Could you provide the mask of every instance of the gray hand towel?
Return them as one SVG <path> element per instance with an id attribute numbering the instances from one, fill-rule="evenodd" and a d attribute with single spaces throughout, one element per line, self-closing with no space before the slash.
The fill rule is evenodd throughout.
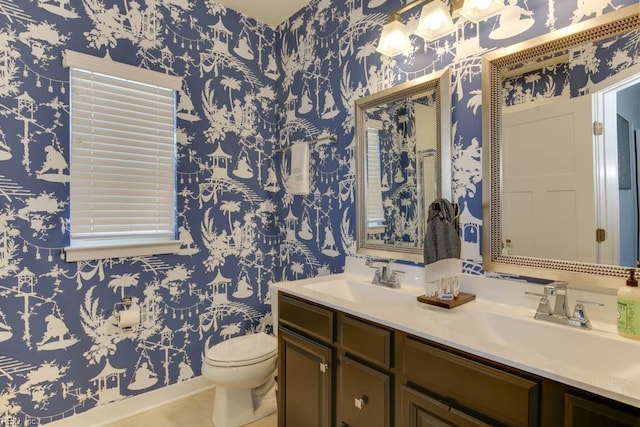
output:
<path id="1" fill-rule="evenodd" d="M 424 261 L 425 265 L 433 263 L 442 259 L 455 258 L 460 258 L 461 252 L 461 243 L 457 228 L 457 213 L 453 204 L 444 198 L 438 198 L 431 203 L 428 210 L 427 223 L 424 242 Z"/>

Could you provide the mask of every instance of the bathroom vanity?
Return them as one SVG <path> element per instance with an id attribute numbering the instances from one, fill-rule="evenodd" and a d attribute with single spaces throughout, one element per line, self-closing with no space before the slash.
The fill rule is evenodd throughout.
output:
<path id="1" fill-rule="evenodd" d="M 398 298 L 388 290 L 345 275 L 274 284 L 278 291 L 279 383 L 279 426 L 416 426 L 449 425 L 477 426 L 490 425 L 539 426 L 640 426 L 640 389 L 637 381 L 629 380 L 609 390 L 595 378 L 605 376 L 603 372 L 594 373 L 591 378 L 581 375 L 578 367 L 564 376 L 561 370 L 570 369 L 563 361 L 534 354 L 515 339 L 513 343 L 483 335 L 480 324 L 488 319 L 510 319 L 485 314 L 492 309 L 496 316 L 503 316 L 496 310 L 505 310 L 506 316 L 515 315 L 511 307 L 481 299 L 452 310 L 426 306 L 417 302 L 414 294 L 421 289 L 405 286 L 399 290 Z M 573 330 L 567 326 L 551 325 L 552 330 L 560 328 L 577 363 L 581 354 L 591 352 L 584 345 L 583 335 L 600 332 Z M 613 371 L 620 369 L 613 354 L 610 360 L 600 360 Z M 523 324 L 522 334 L 536 341 L 536 336 Z M 635 375 L 630 365 L 627 377 Z M 526 299 L 535 307 L 536 299 Z M 613 342 L 626 342 L 613 336 Z M 539 322 L 531 319 L 534 329 Z M 550 335 L 550 346 L 556 338 Z"/>

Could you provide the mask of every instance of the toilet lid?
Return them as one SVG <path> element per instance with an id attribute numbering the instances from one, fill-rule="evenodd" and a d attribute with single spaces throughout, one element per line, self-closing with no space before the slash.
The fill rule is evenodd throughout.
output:
<path id="1" fill-rule="evenodd" d="M 270 358 L 277 354 L 277 339 L 263 332 L 252 334 L 248 334 L 243 336 L 235 337 L 217 344 L 208 349 L 205 354 L 206 359 L 213 364 L 220 366 L 239 366 L 257 363 Z"/>

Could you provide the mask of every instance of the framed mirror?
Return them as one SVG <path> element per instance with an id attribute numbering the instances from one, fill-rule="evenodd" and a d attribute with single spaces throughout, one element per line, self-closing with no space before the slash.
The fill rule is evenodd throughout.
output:
<path id="1" fill-rule="evenodd" d="M 425 210 L 436 197 L 451 198 L 451 118 L 450 76 L 449 69 L 441 71 L 407 82 L 356 101 L 356 173 L 357 191 L 356 210 L 357 214 L 356 231 L 357 250 L 358 254 L 423 262 L 423 235 L 425 228 Z"/>
<path id="2" fill-rule="evenodd" d="M 517 45 L 487 54 L 483 58 L 483 265 L 485 270 L 596 286 L 619 287 L 628 268 L 635 267 L 639 256 L 640 183 L 637 159 L 640 154 L 640 18 L 637 4 Z"/>

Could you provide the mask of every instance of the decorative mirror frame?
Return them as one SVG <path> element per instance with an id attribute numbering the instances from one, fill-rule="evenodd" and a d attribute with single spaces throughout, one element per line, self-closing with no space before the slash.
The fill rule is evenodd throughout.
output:
<path id="1" fill-rule="evenodd" d="M 556 52 L 632 30 L 640 28 L 639 4 L 635 4 L 593 19 L 579 23 L 540 37 L 483 55 L 482 72 L 483 125 L 483 197 L 483 269 L 490 271 L 555 280 L 563 280 L 580 285 L 596 285 L 602 287 L 619 287 L 622 282 L 619 278 L 626 276 L 627 267 L 519 256 L 503 255 L 501 217 L 502 203 L 501 136 L 502 114 L 502 70 Z"/>
<path id="2" fill-rule="evenodd" d="M 366 132 L 365 125 L 367 109 L 435 90 L 436 102 L 436 164 L 440 166 L 439 170 L 436 176 L 439 197 L 451 198 L 451 98 L 450 91 L 451 83 L 450 72 L 448 68 L 393 87 L 355 101 L 355 144 L 356 186 L 356 249 L 358 254 L 363 255 L 390 258 L 418 262 L 424 262 L 424 250 L 422 245 L 417 247 L 397 246 L 367 241 L 366 200 L 366 146 L 365 142 Z M 427 206 L 430 201 L 422 202 Z M 425 208 L 419 208 L 420 212 Z"/>

